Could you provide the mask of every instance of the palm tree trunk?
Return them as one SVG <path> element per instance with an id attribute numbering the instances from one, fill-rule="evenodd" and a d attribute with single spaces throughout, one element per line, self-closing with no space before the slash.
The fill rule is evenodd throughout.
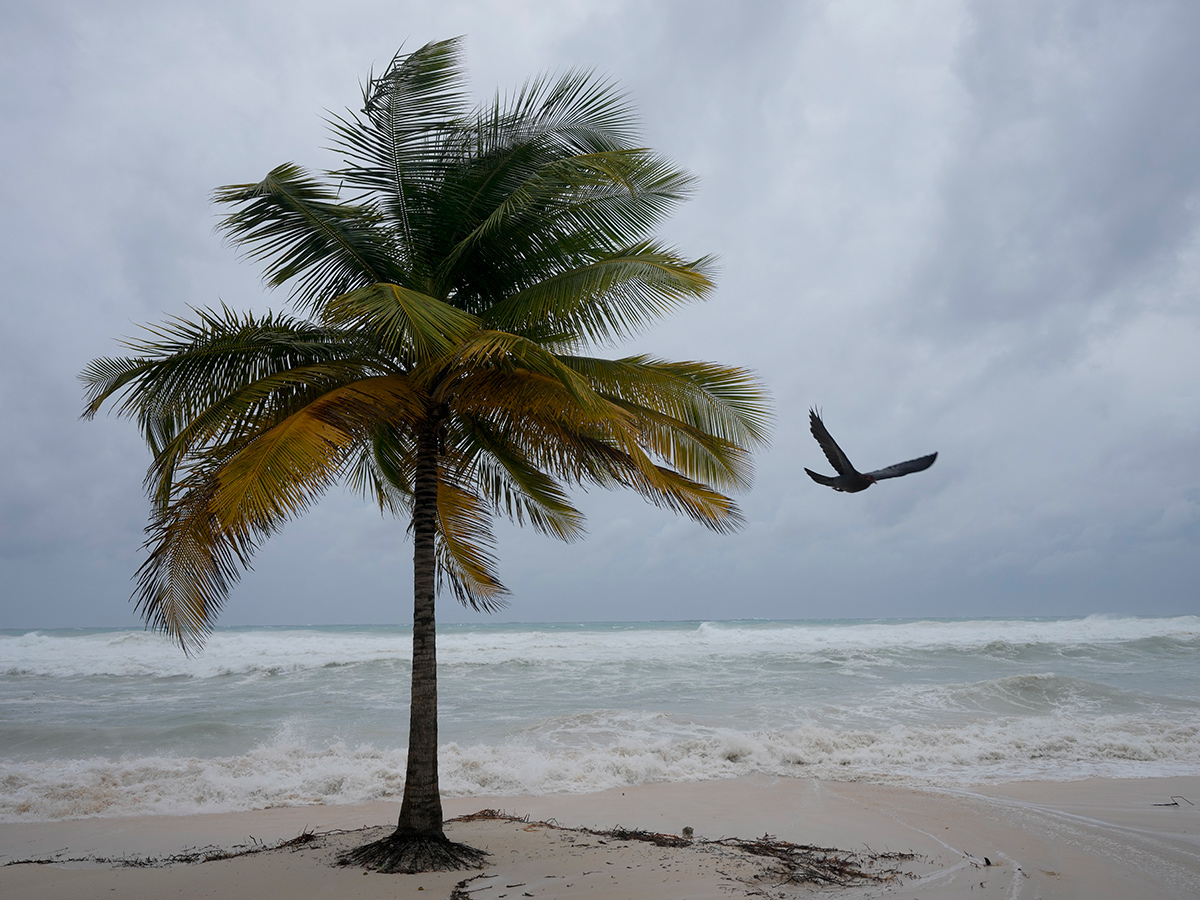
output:
<path id="1" fill-rule="evenodd" d="M 418 435 L 412 524 L 414 536 L 414 608 L 409 743 L 404 791 L 397 829 L 390 835 L 344 853 L 337 861 L 343 865 L 359 865 L 389 873 L 452 870 L 482 867 L 488 853 L 445 838 L 438 778 L 437 670 L 435 613 L 438 456 L 439 434 L 436 424 Z"/>
<path id="2" fill-rule="evenodd" d="M 413 512 L 414 566 L 414 607 L 409 742 L 404 793 L 398 825 L 400 830 L 422 835 L 439 836 L 443 835 L 443 815 L 439 789 L 437 752 L 438 732 L 436 638 L 435 612 L 436 578 L 435 542 L 437 523 L 437 435 L 425 433 L 418 440 Z"/>

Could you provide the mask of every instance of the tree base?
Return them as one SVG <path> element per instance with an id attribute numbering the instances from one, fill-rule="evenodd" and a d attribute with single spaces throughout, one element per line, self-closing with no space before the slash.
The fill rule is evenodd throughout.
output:
<path id="1" fill-rule="evenodd" d="M 488 855 L 485 851 L 451 841 L 441 834 L 418 833 L 398 829 L 390 835 L 345 853 L 336 860 L 340 866 L 359 866 L 389 874 L 409 874 L 434 871 L 451 871 L 482 868 Z"/>

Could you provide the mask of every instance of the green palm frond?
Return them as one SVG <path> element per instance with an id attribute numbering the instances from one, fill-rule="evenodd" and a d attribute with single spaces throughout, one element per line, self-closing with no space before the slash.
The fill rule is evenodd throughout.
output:
<path id="1" fill-rule="evenodd" d="M 178 468 L 203 447 L 236 444 L 251 437 L 247 422 L 265 429 L 332 388 L 384 372 L 388 363 L 360 338 L 271 313 L 259 320 L 224 309 L 219 312 L 199 310 L 197 322 L 173 319 L 165 327 L 150 330 L 150 338 L 125 342 L 139 357 L 95 360 L 82 374 L 89 400 L 84 416 L 92 416 L 108 398 L 122 397 L 115 412 L 138 420 L 154 458 L 146 482 L 157 505 L 169 503 Z"/>
<path id="2" fill-rule="evenodd" d="M 331 118 L 335 148 L 345 153 L 345 166 L 333 174 L 356 191 L 374 196 L 409 244 L 413 242 L 413 224 L 409 216 L 419 214 L 419 197 L 435 189 L 446 160 L 445 143 L 448 135 L 460 135 L 466 100 L 466 80 L 460 62 L 460 38 L 427 44 L 411 54 L 398 53 L 380 77 L 369 76 L 363 91 L 363 113 Z"/>
<path id="3" fill-rule="evenodd" d="M 521 287 L 560 271 L 565 257 L 568 261 L 639 242 L 672 207 L 690 194 L 694 179 L 661 157 L 635 146 L 635 119 L 622 94 L 610 84 L 585 73 L 570 73 L 559 80 L 535 79 L 513 97 L 501 98 L 476 112 L 459 146 L 449 142 L 445 149 L 452 155 L 437 193 L 431 196 L 440 228 L 436 252 L 438 293 L 453 293 L 464 307 L 476 312 Z"/>
<path id="4" fill-rule="evenodd" d="M 546 435 L 529 428 L 513 428 L 516 440 L 494 426 L 494 422 L 472 419 L 468 414 L 461 417 L 462 436 L 455 446 L 470 463 L 478 488 L 494 510 L 519 525 L 529 524 L 540 533 L 566 541 L 572 541 L 584 535 L 584 517 L 571 503 L 562 485 L 530 456 L 530 444 L 535 451 L 542 445 L 538 437 Z"/>
<path id="5" fill-rule="evenodd" d="M 535 186 L 547 193 L 556 189 L 558 197 L 546 196 L 543 203 L 529 202 L 527 219 L 539 218 L 547 221 L 551 234 L 590 236 L 593 242 L 600 238 L 617 247 L 627 245 L 645 237 L 676 206 L 692 194 L 695 182 L 692 175 L 671 165 L 667 160 L 643 149 L 623 149 L 569 158 L 552 164 L 539 172 Z M 542 198 L 531 192 L 534 201 Z"/>
<path id="6" fill-rule="evenodd" d="M 350 488 L 378 505 L 381 512 L 399 517 L 411 516 L 413 503 L 413 446 L 403 433 L 394 428 L 382 427 L 376 430 L 369 445 L 362 447 L 357 458 L 347 472 L 347 481 Z"/>
<path id="7" fill-rule="evenodd" d="M 93 361 L 81 374 L 87 401 L 84 416 L 91 418 L 113 395 L 125 395 L 115 411 L 119 415 L 136 417 L 143 428 L 146 423 L 141 417 L 157 409 L 173 409 L 185 417 L 207 407 L 214 398 L 250 380 L 299 365 L 326 362 L 336 364 L 346 357 L 347 334 L 334 335 L 319 326 L 292 317 L 270 313 L 259 319 L 223 307 L 219 310 L 193 310 L 195 321 L 174 317 L 160 327 L 145 327 L 148 337 L 122 342 L 136 355 L 131 358 L 103 358 Z"/>
<path id="8" fill-rule="evenodd" d="M 501 157 L 483 159 L 465 171 L 461 180 L 448 184 L 446 206 L 458 201 L 452 212 L 466 234 L 452 247 L 447 249 L 436 276 L 440 284 L 456 284 L 458 274 L 470 268 L 474 259 L 503 259 L 505 254 L 520 253 L 523 279 L 551 273 L 562 266 L 565 252 L 568 263 L 581 247 L 593 254 L 608 247 L 614 250 L 640 242 L 666 213 L 689 194 L 693 178 L 645 150 L 623 149 L 566 157 L 553 156 L 537 145 L 523 144 L 508 149 Z"/>
<path id="9" fill-rule="evenodd" d="M 477 318 L 435 298 L 394 284 L 373 284 L 334 298 L 323 309 L 323 317 L 329 324 L 348 329 L 353 333 L 367 332 L 397 360 L 410 367 L 419 363 L 447 355 L 471 334 L 479 329 L 480 323 Z"/>
<path id="10" fill-rule="evenodd" d="M 669 362 L 641 356 L 623 360 L 624 364 L 637 366 L 642 372 L 655 372 L 692 388 L 689 402 L 680 406 L 673 414 L 696 426 L 749 448 L 767 446 L 771 437 L 772 416 L 770 395 L 759 379 L 750 371 L 714 363 L 698 361 Z"/>
<path id="11" fill-rule="evenodd" d="M 370 207 L 340 203 L 336 194 L 292 163 L 277 166 L 260 183 L 224 186 L 213 193 L 215 202 L 237 206 L 218 225 L 232 243 L 245 248 L 250 258 L 264 263 L 266 283 L 274 287 L 299 277 L 291 295 L 301 308 L 316 308 L 329 296 L 342 294 L 364 285 L 397 279 L 405 270 L 396 263 L 403 258 L 402 244 L 396 242 Z"/>
<path id="12" fill-rule="evenodd" d="M 705 258 L 689 262 L 654 244 L 644 243 L 564 271 L 511 295 L 488 310 L 484 318 L 489 327 L 520 332 L 533 323 L 579 334 L 594 342 L 604 342 L 625 336 L 664 316 L 682 304 L 704 296 L 714 286 L 709 272 L 712 260 Z"/>
<path id="13" fill-rule="evenodd" d="M 538 138 L 570 155 L 599 152 L 630 146 L 637 138 L 637 116 L 628 101 L 628 95 L 616 83 L 589 70 L 574 69 L 554 78 L 545 75 L 529 79 L 519 90 L 508 96 L 497 95 L 491 104 L 479 110 L 476 131 L 482 136 L 492 136 L 495 141 L 530 140 Z"/>

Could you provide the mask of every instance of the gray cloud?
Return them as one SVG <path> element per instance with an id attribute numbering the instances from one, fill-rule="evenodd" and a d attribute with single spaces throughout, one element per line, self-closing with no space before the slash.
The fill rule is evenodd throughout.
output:
<path id="1" fill-rule="evenodd" d="M 358 0 L 330 11 L 314 3 L 217 3 L 181 8 L 148 3 L 44 3 L 12 10 L 0 39 L 0 111 L 14 139 L 0 146 L 0 257 L 6 277 L 0 347 L 0 537 L 4 584 L 0 628 L 136 622 L 127 602 L 146 510 L 140 481 L 148 459 L 130 422 L 81 422 L 77 371 L 143 324 L 218 302 L 259 309 L 287 304 L 213 234 L 215 186 L 256 180 L 280 161 L 329 166 L 322 112 L 354 105 L 368 68 L 384 66 L 397 47 L 464 33 L 474 88 L 482 98 L 546 69 L 598 68 L 626 86 L 642 114 L 646 142 L 699 174 L 700 190 L 664 230 L 685 251 L 722 257 L 718 295 L 646 332 L 632 348 L 683 358 L 711 358 L 757 368 L 777 397 L 777 440 L 761 461 L 742 534 L 715 537 L 625 495 L 584 495 L 590 538 L 566 547 L 509 527 L 500 529 L 502 572 L 515 594 L 509 620 L 1158 612 L 1192 611 L 1200 572 L 1200 359 L 1198 184 L 1200 14 L 1191 3 L 654 3 L 386 3 Z M 338 492 L 267 545 L 231 601 L 223 622 L 404 621 L 410 556 L 403 528 Z M 801 467 L 825 468 L 805 418 L 814 403 L 857 463 L 878 466 L 938 449 L 942 456 L 930 471 L 845 497 L 810 484 Z M 446 602 L 443 619 L 474 619 Z"/>
<path id="2" fill-rule="evenodd" d="M 954 159 L 946 168 L 943 192 L 945 212 L 941 233 L 930 251 L 923 289 L 935 302 L 924 315 L 940 311 L 967 326 L 981 320 L 1012 321 L 1068 305 L 1078 308 L 1100 303 L 1128 309 L 1128 292 L 1144 279 L 1162 276 L 1181 244 L 1194 235 L 1197 168 L 1179 150 L 1200 140 L 1200 118 L 1195 114 L 1194 89 L 1200 81 L 1200 61 L 1188 46 L 1200 20 L 1200 10 L 1178 5 L 1081 4 L 980 4 L 958 52 L 957 67 L 969 107 Z"/>

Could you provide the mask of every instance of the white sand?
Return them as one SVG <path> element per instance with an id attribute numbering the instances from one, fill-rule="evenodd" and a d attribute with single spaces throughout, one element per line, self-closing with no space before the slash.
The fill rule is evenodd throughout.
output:
<path id="1" fill-rule="evenodd" d="M 860 851 L 912 851 L 920 858 L 900 864 L 910 875 L 892 884 L 820 890 L 827 897 L 963 898 L 1051 898 L 1109 900 L 1200 897 L 1200 776 L 1162 779 L 1009 784 L 968 792 L 936 793 L 879 785 L 765 777 L 686 784 L 649 785 L 588 795 L 447 799 L 447 817 L 489 808 L 572 827 L 610 829 L 616 826 L 677 834 L 685 826 L 693 827 L 697 838 L 758 837 L 768 833 L 786 841 Z M 747 880 L 763 870 L 760 861 L 736 859 L 710 843 L 675 849 L 507 821 L 477 821 L 448 824 L 447 835 L 492 853 L 483 871 L 418 875 L 383 875 L 327 865 L 333 849 L 315 844 L 221 861 L 143 869 L 81 863 L 0 867 L 0 896 L 52 900 L 104 897 L 139 898 L 449 898 L 460 881 L 459 896 L 475 898 L 700 898 L 812 896 L 812 889 Z M 86 820 L 0 825 L 0 862 L 34 858 L 161 856 L 204 845 L 230 847 L 256 840 L 268 843 L 295 837 L 304 830 L 351 829 L 394 822 L 397 803 L 358 806 L 290 808 L 231 814 Z M 1173 794 L 1194 802 L 1164 807 Z"/>

